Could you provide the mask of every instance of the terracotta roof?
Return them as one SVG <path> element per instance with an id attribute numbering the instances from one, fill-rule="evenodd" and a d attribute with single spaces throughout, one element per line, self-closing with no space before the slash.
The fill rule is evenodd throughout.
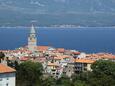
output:
<path id="1" fill-rule="evenodd" d="M 41 51 L 47 51 L 49 47 L 50 46 L 38 46 L 38 50 Z"/>
<path id="2" fill-rule="evenodd" d="M 40 58 L 36 58 L 35 60 L 41 62 L 42 63 L 46 61 L 46 58 L 44 57 L 38 57 Z"/>
<path id="3" fill-rule="evenodd" d="M 61 60 L 63 58 L 60 56 L 56 57 L 53 58 L 56 60 Z"/>
<path id="4" fill-rule="evenodd" d="M 102 59 L 115 59 L 115 55 L 104 53 L 106 54 L 91 54 L 87 55 L 87 58 L 91 58 Z"/>
<path id="5" fill-rule="evenodd" d="M 48 66 L 58 66 L 58 64 L 54 63 L 48 63 Z"/>
<path id="6" fill-rule="evenodd" d="M 57 51 L 61 53 L 64 53 L 65 51 L 65 49 L 63 48 L 57 48 Z"/>
<path id="7" fill-rule="evenodd" d="M 0 64 L 0 73 L 9 73 L 17 71 L 16 70 L 12 68 L 2 64 Z"/>
<path id="8" fill-rule="evenodd" d="M 20 61 L 25 61 L 29 60 L 29 57 L 22 57 L 21 56 Z"/>
<path id="9" fill-rule="evenodd" d="M 73 54 L 78 55 L 81 53 L 79 52 L 73 52 Z"/>
<path id="10" fill-rule="evenodd" d="M 16 58 L 12 57 L 10 58 L 7 59 L 14 61 L 12 60 L 16 60 Z"/>
<path id="11" fill-rule="evenodd" d="M 80 63 L 94 63 L 95 61 L 95 60 L 83 59 L 75 59 L 75 62 Z"/>
<path id="12" fill-rule="evenodd" d="M 59 60 L 66 58 L 70 58 L 70 56 L 64 55 L 60 56 L 57 56 L 53 58 Z"/>

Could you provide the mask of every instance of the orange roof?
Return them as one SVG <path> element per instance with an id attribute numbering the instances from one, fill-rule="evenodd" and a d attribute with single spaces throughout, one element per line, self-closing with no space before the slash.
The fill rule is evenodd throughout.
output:
<path id="1" fill-rule="evenodd" d="M 78 55 L 81 53 L 79 52 L 73 52 L 73 54 Z"/>
<path id="2" fill-rule="evenodd" d="M 87 58 L 91 58 L 104 59 L 115 59 L 115 55 L 104 53 L 106 54 L 91 54 L 87 55 Z"/>
<path id="3" fill-rule="evenodd" d="M 56 57 L 53 58 L 56 60 L 61 60 L 63 58 L 60 56 Z"/>
<path id="4" fill-rule="evenodd" d="M 38 50 L 41 51 L 47 51 L 49 47 L 50 46 L 38 46 Z"/>
<path id="5" fill-rule="evenodd" d="M 66 58 L 70 58 L 70 56 L 64 55 L 55 57 L 53 58 L 59 60 Z"/>
<path id="6" fill-rule="evenodd" d="M 95 61 L 95 60 L 83 59 L 75 59 L 75 62 L 80 63 L 94 63 Z"/>
<path id="7" fill-rule="evenodd" d="M 0 64 L 0 73 L 9 73 L 17 71 L 16 70 L 12 68 L 2 64 Z"/>
<path id="8" fill-rule="evenodd" d="M 57 48 L 57 51 L 61 52 L 59 53 L 64 53 L 65 51 L 65 49 L 63 48 Z"/>
<path id="9" fill-rule="evenodd" d="M 7 58 L 10 60 L 15 60 L 17 59 L 13 57 L 11 58 Z"/>
<path id="10" fill-rule="evenodd" d="M 58 66 L 58 64 L 54 63 L 48 63 L 48 66 Z"/>
<path id="11" fill-rule="evenodd" d="M 29 57 L 22 57 L 21 56 L 20 61 L 25 61 L 29 60 Z"/>
<path id="12" fill-rule="evenodd" d="M 63 60 L 65 58 L 70 58 L 72 56 L 64 55 L 62 56 Z"/>

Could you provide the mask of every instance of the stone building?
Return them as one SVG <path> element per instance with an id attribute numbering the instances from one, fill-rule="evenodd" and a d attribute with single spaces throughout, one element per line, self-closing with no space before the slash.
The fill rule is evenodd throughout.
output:
<path id="1" fill-rule="evenodd" d="M 28 39 L 28 49 L 32 52 L 38 51 L 37 50 L 37 41 L 36 32 L 34 26 L 32 25 Z"/>

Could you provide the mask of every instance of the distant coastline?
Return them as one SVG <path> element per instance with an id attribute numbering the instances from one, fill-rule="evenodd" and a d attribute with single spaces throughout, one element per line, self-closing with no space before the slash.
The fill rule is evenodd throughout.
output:
<path id="1" fill-rule="evenodd" d="M 115 28 L 115 26 L 111 26 L 105 27 L 106 26 L 100 27 L 90 27 L 92 26 L 88 27 L 80 26 L 70 27 L 66 27 L 54 26 L 35 26 L 35 28 L 62 28 L 66 29 L 73 28 Z M 1 26 L 0 28 L 6 28 L 4 29 L 13 28 L 31 28 L 28 26 Z"/>

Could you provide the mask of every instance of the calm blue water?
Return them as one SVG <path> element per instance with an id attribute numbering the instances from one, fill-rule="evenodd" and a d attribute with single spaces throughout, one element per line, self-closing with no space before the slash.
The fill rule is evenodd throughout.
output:
<path id="1" fill-rule="evenodd" d="M 59 29 L 53 28 L 55 29 L 49 28 L 38 28 L 40 29 L 36 29 L 37 33 L 38 43 L 38 45 L 47 45 L 57 47 L 62 47 L 68 49 L 74 49 L 85 52 L 89 53 L 100 52 L 104 52 L 115 53 L 115 28 L 77 28 Z M 27 40 L 28 34 L 30 29 L 28 28 L 11 28 L 7 29 L 5 28 L 1 28 L 0 31 L 0 49 L 13 49 L 18 48 L 18 47 L 27 45 Z"/>

